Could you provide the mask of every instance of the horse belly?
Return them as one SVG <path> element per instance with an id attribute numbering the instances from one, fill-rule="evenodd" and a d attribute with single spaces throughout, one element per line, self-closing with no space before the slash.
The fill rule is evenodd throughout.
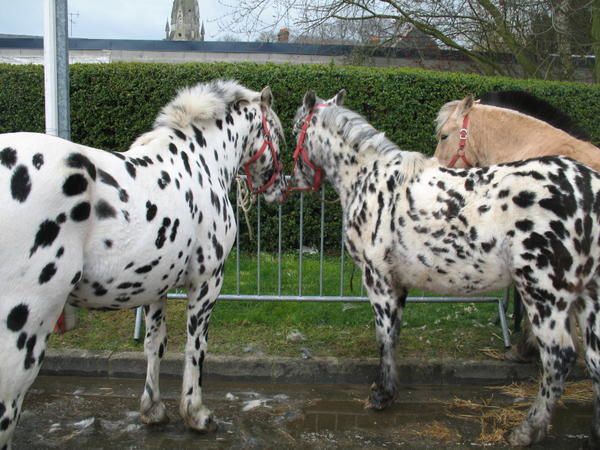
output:
<path id="1" fill-rule="evenodd" d="M 71 293 L 69 302 L 78 306 L 92 308 L 124 309 L 152 303 L 167 294 L 169 290 L 186 283 L 188 264 L 192 258 L 191 252 L 194 233 L 191 221 L 178 216 L 181 224 L 177 229 L 177 234 L 173 233 L 173 220 L 169 227 L 164 227 L 165 222 L 154 224 L 147 224 L 144 216 L 138 223 L 136 215 L 132 215 L 127 223 L 115 224 L 110 235 L 111 243 L 110 247 L 106 246 L 107 234 L 101 227 L 97 227 L 90 233 L 85 249 L 82 279 Z"/>
<path id="2" fill-rule="evenodd" d="M 89 308 L 125 309 L 152 303 L 156 301 L 181 282 L 185 275 L 185 258 L 181 258 L 178 262 L 173 262 L 170 254 L 166 253 L 152 258 L 142 260 L 128 255 L 112 262 L 101 259 L 95 259 L 85 264 L 81 280 L 71 293 L 68 302 L 77 306 Z M 144 262 L 136 263 L 136 259 Z"/>
<path id="3" fill-rule="evenodd" d="M 454 295 L 472 295 L 500 289 L 507 287 L 511 281 L 511 277 L 509 272 L 496 270 L 488 271 L 484 275 L 480 274 L 475 271 L 465 270 L 455 274 L 448 274 L 442 275 L 436 272 L 432 271 L 412 273 L 409 270 L 407 283 L 412 287 L 439 294 Z"/>
<path id="4" fill-rule="evenodd" d="M 440 294 L 453 295 L 471 295 L 504 288 L 511 283 L 511 274 L 508 261 L 499 253 L 491 255 L 471 254 L 468 259 L 462 259 L 451 253 L 440 258 L 432 254 L 416 252 L 410 255 L 400 256 L 396 269 L 396 273 L 400 282 L 406 286 Z"/>

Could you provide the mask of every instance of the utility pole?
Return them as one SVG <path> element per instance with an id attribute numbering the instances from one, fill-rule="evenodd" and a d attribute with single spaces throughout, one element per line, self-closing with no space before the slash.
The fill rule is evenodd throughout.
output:
<path id="1" fill-rule="evenodd" d="M 44 0 L 44 74 L 45 96 L 45 113 L 46 133 L 69 140 L 71 139 L 69 96 L 69 76 L 67 0 Z M 76 323 L 77 316 L 75 307 L 66 306 L 63 314 L 59 320 L 58 327 L 63 331 L 73 328 Z"/>
<path id="2" fill-rule="evenodd" d="M 70 30 L 69 36 L 73 37 L 73 25 L 75 22 L 75 18 L 77 18 L 79 17 L 79 13 L 77 12 L 73 13 L 69 13 L 68 16 L 69 16 Z"/>
<path id="3" fill-rule="evenodd" d="M 67 0 L 44 0 L 44 65 L 45 95 L 46 133 L 70 140 L 69 76 L 67 10 Z"/>

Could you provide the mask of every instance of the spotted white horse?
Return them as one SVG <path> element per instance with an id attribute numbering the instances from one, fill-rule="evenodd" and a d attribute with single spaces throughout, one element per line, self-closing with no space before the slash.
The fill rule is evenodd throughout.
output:
<path id="1" fill-rule="evenodd" d="M 187 288 L 189 296 L 184 376 L 180 412 L 187 426 L 200 432 L 214 427 L 213 416 L 202 400 L 202 367 L 207 349 L 207 332 L 210 315 L 222 285 L 224 263 L 236 236 L 235 216 L 227 194 L 237 173 L 243 167 L 252 191 L 265 194 L 266 201 L 282 200 L 286 188 L 279 160 L 279 144 L 283 138 L 281 125 L 271 106 L 273 97 L 269 88 L 256 93 L 232 81 L 216 81 L 181 90 L 171 103 L 162 109 L 151 131 L 139 137 L 126 153 L 106 152 L 42 134 L 22 133 L 0 135 L 0 202 L 3 211 L 0 220 L 0 356 L 0 449 L 9 447 L 26 391 L 34 380 L 43 360 L 47 341 L 65 302 L 81 307 L 100 309 L 123 309 L 145 305 L 146 334 L 144 345 L 148 360 L 146 382 L 141 401 L 141 421 L 152 424 L 169 420 L 159 391 L 159 366 L 167 345 L 165 311 L 167 291 L 175 287 Z"/>
<path id="2" fill-rule="evenodd" d="M 521 293 L 540 348 L 543 371 L 539 392 L 525 419 L 508 437 L 511 445 L 528 445 L 542 439 L 547 432 L 553 408 L 563 392 L 563 383 L 576 358 L 575 348 L 569 330 L 568 310 L 575 309 L 585 335 L 585 359 L 593 381 L 595 402 L 591 436 L 597 445 L 600 434 L 600 322 L 598 318 L 598 276 L 600 272 L 600 174 L 565 157 L 549 157 L 468 170 L 443 168 L 437 161 L 418 153 L 402 151 L 357 114 L 341 106 L 343 92 L 325 103 L 309 91 L 297 112 L 295 130 L 299 134 L 295 155 L 295 179 L 301 189 L 317 188 L 321 171 L 339 194 L 344 216 L 346 247 L 363 272 L 363 281 L 375 313 L 376 334 L 380 348 L 380 370 L 368 402 L 373 409 L 382 409 L 392 403 L 397 392 L 396 369 L 394 351 L 408 288 L 413 287 L 453 294 L 469 294 L 506 287 L 513 281 Z"/>

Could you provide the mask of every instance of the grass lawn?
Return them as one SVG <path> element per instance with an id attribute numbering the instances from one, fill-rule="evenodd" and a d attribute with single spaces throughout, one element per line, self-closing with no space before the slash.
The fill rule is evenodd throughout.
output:
<path id="1" fill-rule="evenodd" d="M 260 352 L 268 355 L 299 356 L 305 348 L 314 356 L 361 357 L 378 357 L 375 339 L 373 314 L 369 303 L 260 302 L 232 301 L 218 301 L 212 316 L 209 331 L 209 353 L 237 355 Z M 458 303 L 454 304 L 409 304 L 405 310 L 398 350 L 400 356 L 464 358 L 486 358 L 481 349 L 488 348 L 502 350 L 501 328 L 495 322 L 497 315 L 497 304 Z M 79 348 L 95 350 L 143 350 L 143 344 L 133 340 L 135 311 L 100 312 L 80 310 L 80 327 L 63 335 L 53 335 L 50 340 L 50 348 Z M 266 254 L 261 255 L 261 277 L 258 281 L 256 256 L 241 254 L 240 259 L 240 277 L 239 294 L 256 294 L 259 285 L 261 294 L 276 294 L 278 289 L 278 275 L 277 258 Z M 169 349 L 182 352 L 185 342 L 186 300 L 169 300 L 167 311 Z M 302 295 L 320 295 L 320 257 L 304 254 L 303 259 Z M 339 295 L 341 282 L 339 256 L 325 256 L 323 266 L 322 295 Z M 285 295 L 298 295 L 298 256 L 290 254 L 282 257 L 281 276 L 281 292 Z M 349 282 L 353 263 L 346 257 L 344 267 L 343 294 L 349 296 L 365 295 L 361 290 L 360 273 L 355 272 L 352 289 Z M 237 294 L 238 290 L 235 274 L 236 256 L 233 252 L 227 264 L 223 294 Z M 289 342 L 286 337 L 295 329 L 305 337 L 301 342 Z M 416 291 L 410 295 L 421 296 L 422 292 Z"/>

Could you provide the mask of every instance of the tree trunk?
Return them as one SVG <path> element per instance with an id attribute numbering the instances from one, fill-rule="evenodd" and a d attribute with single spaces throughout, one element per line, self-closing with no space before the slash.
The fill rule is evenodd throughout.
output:
<path id="1" fill-rule="evenodd" d="M 593 0 L 592 9 L 592 28 L 593 50 L 595 58 L 595 64 L 594 68 L 595 78 L 596 83 L 600 83 L 600 0 Z"/>
<path id="2" fill-rule="evenodd" d="M 553 6 L 553 22 L 556 33 L 559 62 L 558 78 L 562 80 L 570 80 L 573 74 L 572 53 L 571 49 L 569 20 L 570 4 L 570 0 L 555 0 Z"/>
<path id="3" fill-rule="evenodd" d="M 495 32 L 499 35 L 503 42 L 512 53 L 526 78 L 539 78 L 538 68 L 535 61 L 535 57 L 529 53 L 512 33 L 507 25 L 503 12 L 499 10 L 491 0 L 477 0 L 478 3 L 492 18 L 496 27 Z"/>

